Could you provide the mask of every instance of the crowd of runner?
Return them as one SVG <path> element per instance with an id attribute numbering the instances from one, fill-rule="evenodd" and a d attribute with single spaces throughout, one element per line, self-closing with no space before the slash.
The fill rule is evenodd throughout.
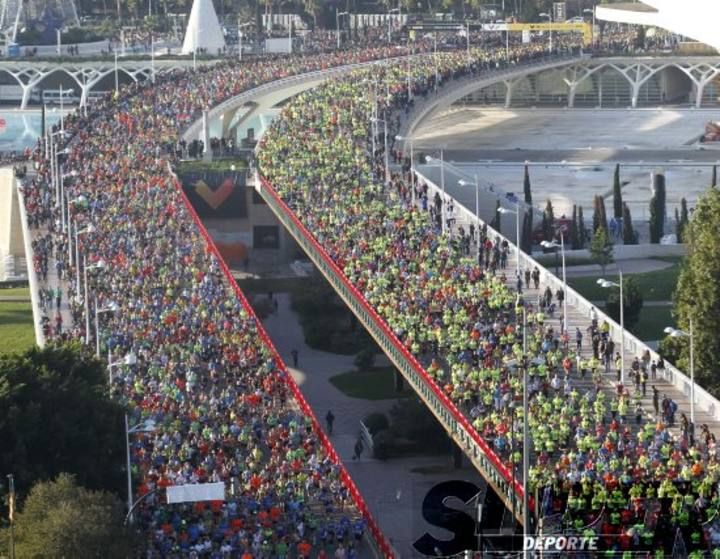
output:
<path id="1" fill-rule="evenodd" d="M 677 528 L 693 557 L 717 543 L 717 526 L 706 521 L 715 519 L 720 508 L 720 465 L 715 439 L 705 427 L 699 437 L 685 419 L 680 434 L 670 430 L 678 406 L 665 396 L 661 414 L 655 394 L 656 417 L 646 417 L 640 403 L 650 375 L 656 374 L 658 364 L 639 360 L 632 370 L 635 387 L 614 382 L 616 363 L 608 335 L 609 327 L 594 320 L 584 345 L 582 331 L 573 342 L 551 317 L 553 292 L 538 301 L 525 301 L 518 289 L 536 279 L 534 270 L 524 270 L 519 279 L 505 269 L 507 245 L 486 234 L 481 238 L 480 256 L 476 259 L 468 232 L 443 233 L 442 216 L 447 220 L 445 231 L 453 231 L 449 202 L 418 184 L 415 203 L 408 177 L 396 177 L 385 186 L 377 177 L 383 177 L 382 137 L 373 143 L 373 117 L 387 121 L 390 139 L 394 137 L 409 102 L 406 74 L 410 71 L 414 98 L 425 96 L 440 82 L 483 70 L 484 64 L 458 54 L 442 55 L 435 66 L 398 64 L 337 79 L 298 96 L 284 110 L 260 142 L 259 169 L 340 268 L 444 392 L 470 417 L 474 426 L 512 471 L 521 477 L 523 363 L 528 367 L 532 450 L 529 491 L 544 498 L 533 504 L 545 515 L 562 512 L 566 526 L 589 535 L 601 534 L 611 556 L 646 549 L 660 557 L 676 545 Z M 534 45 L 514 49 L 516 61 L 538 54 Z"/>
<path id="2" fill-rule="evenodd" d="M 286 381 L 286 374 L 258 333 L 257 325 L 228 283 L 219 262 L 197 228 L 167 167 L 177 148 L 179 130 L 199 116 L 201 110 L 256 85 L 301 72 L 395 55 L 399 49 L 373 49 L 361 52 L 269 60 L 238 66 L 229 65 L 164 77 L 152 85 L 135 85 L 93 107 L 88 117 L 68 116 L 59 149 L 65 197 L 69 204 L 69 232 L 64 230 L 44 145 L 34 152 L 37 172 L 23 187 L 29 224 L 34 231 L 35 267 L 41 287 L 41 304 L 48 311 L 46 335 L 59 338 L 82 337 L 87 331 L 85 316 L 100 309 L 98 333 L 102 355 L 111 363 L 112 391 L 128 406 L 131 426 L 155 422 L 152 432 L 143 428 L 129 436 L 136 499 L 146 495 L 135 512 L 135 521 L 146 530 L 149 557 L 355 557 L 367 524 L 359 513 L 338 465 L 332 462 L 310 417 L 300 412 Z M 169 485 L 224 482 L 231 493 L 227 501 L 166 506 L 162 489 Z M 82 291 L 76 292 L 77 261 L 71 257 L 70 241 L 77 230 L 89 295 L 86 309 Z M 48 266 L 54 266 L 63 287 L 46 284 Z M 59 308 L 69 300 L 72 322 L 64 324 Z"/>

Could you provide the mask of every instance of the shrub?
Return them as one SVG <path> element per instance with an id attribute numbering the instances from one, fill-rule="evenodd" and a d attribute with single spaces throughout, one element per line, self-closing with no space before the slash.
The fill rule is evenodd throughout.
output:
<path id="1" fill-rule="evenodd" d="M 364 424 L 373 436 L 381 431 L 385 430 L 389 428 L 389 423 L 388 419 L 385 414 L 378 412 L 373 412 L 366 416 L 363 420 Z"/>
<path id="2" fill-rule="evenodd" d="M 375 351 L 371 348 L 366 347 L 361 350 L 356 356 L 354 360 L 354 364 L 356 368 L 360 371 L 366 371 L 372 368 L 374 364 L 375 360 Z"/>
<path id="3" fill-rule="evenodd" d="M 384 429 L 373 436 L 373 454 L 376 459 L 381 460 L 387 460 L 390 456 L 392 447 L 394 446 L 395 438 L 392 432 L 388 429 Z"/>

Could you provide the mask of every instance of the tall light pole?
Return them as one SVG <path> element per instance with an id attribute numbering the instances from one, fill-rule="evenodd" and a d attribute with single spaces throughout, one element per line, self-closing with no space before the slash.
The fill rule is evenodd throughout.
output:
<path id="1" fill-rule="evenodd" d="M 544 12 L 539 14 L 540 17 L 543 17 L 548 19 L 549 27 L 550 25 L 549 32 L 549 50 L 551 55 L 553 50 L 552 31 L 552 15 Z"/>
<path id="2" fill-rule="evenodd" d="M 480 252 L 480 238 L 479 215 L 479 183 L 477 174 L 474 175 L 475 199 L 475 216 L 478 221 L 475 225 L 475 233 L 476 255 L 476 262 L 479 262 Z M 458 183 L 463 186 L 468 186 L 470 183 L 462 179 Z"/>
<path id="3" fill-rule="evenodd" d="M 445 179 L 444 156 L 444 149 L 440 148 L 440 173 L 442 197 L 441 212 L 441 232 L 445 234 L 446 226 L 446 208 L 445 185 Z M 430 163 L 433 159 L 429 156 L 426 156 L 426 162 Z"/>
<path id="4" fill-rule="evenodd" d="M 84 293 L 84 303 L 85 325 L 85 341 L 86 345 L 90 345 L 90 328 L 89 305 L 89 299 L 88 280 L 87 275 L 88 271 L 101 270 L 106 269 L 106 265 L 103 260 L 99 260 L 97 263 L 90 266 L 86 265 L 86 256 L 83 254 Z"/>
<path id="5" fill-rule="evenodd" d="M 520 276 L 520 210 L 518 205 L 515 210 L 511 210 L 503 207 L 498 208 L 498 212 L 501 214 L 514 214 L 516 218 L 516 275 L 519 280 Z M 564 250 L 563 253 L 564 256 Z"/>
<path id="6" fill-rule="evenodd" d="M 13 474 L 7 474 L 8 482 L 9 512 L 10 535 L 9 544 L 10 559 L 15 559 L 15 540 L 14 535 L 15 513 L 16 500 L 15 493 L 14 478 Z"/>
<path id="7" fill-rule="evenodd" d="M 336 31 L 337 49 L 339 50 L 341 47 L 340 23 L 340 17 L 346 15 L 350 12 L 345 11 L 341 12 L 338 12 L 336 8 Z"/>
<path id="8" fill-rule="evenodd" d="M 118 305 L 114 302 L 110 302 L 107 307 L 99 308 L 97 299 L 97 295 L 95 298 L 95 330 L 96 352 L 96 356 L 99 360 L 100 356 L 100 343 L 99 320 L 99 315 L 105 313 L 110 313 L 115 312 L 119 309 Z"/>
<path id="9" fill-rule="evenodd" d="M 129 422 L 127 412 L 125 415 L 126 452 L 127 485 L 128 493 L 128 502 L 129 524 L 133 523 L 132 507 L 133 503 L 132 494 L 132 483 L 131 470 L 130 451 L 129 436 L 132 434 L 142 432 L 154 432 L 156 428 L 154 420 L 148 420 L 131 428 L 129 426 Z"/>
<path id="10" fill-rule="evenodd" d="M 242 39 L 243 37 L 242 28 L 252 25 L 252 22 L 249 22 L 241 24 L 238 17 L 238 43 L 239 57 L 239 61 L 242 61 Z"/>
<path id="11" fill-rule="evenodd" d="M 385 185 L 389 186 L 390 182 L 389 163 L 388 143 L 388 139 L 387 120 L 385 119 L 375 117 L 373 120 L 376 122 L 383 122 L 384 128 L 384 148 L 385 178 Z"/>
<path id="12" fill-rule="evenodd" d="M 400 8 L 393 8 L 388 10 L 388 25 L 387 38 L 388 44 L 391 43 L 391 19 L 390 15 L 395 12 L 400 12 Z"/>
<path id="13" fill-rule="evenodd" d="M 410 146 L 410 163 L 411 185 L 411 203 L 414 208 L 416 200 L 415 185 L 414 158 L 414 152 L 413 141 L 412 137 L 406 137 L 398 135 L 394 138 L 399 141 L 409 142 Z"/>
<path id="14" fill-rule="evenodd" d="M 565 332 L 569 332 L 568 318 L 567 313 L 567 291 L 566 268 L 564 245 L 564 233 L 563 228 L 559 229 L 560 239 L 560 244 L 556 240 L 550 241 L 542 241 L 541 246 L 545 248 L 553 248 L 561 250 L 562 264 L 563 298 L 563 329 Z"/>
<path id="15" fill-rule="evenodd" d="M 624 335 L 625 330 L 624 325 L 624 307 L 623 284 L 623 277 L 621 269 L 618 270 L 619 276 L 619 283 L 614 282 L 600 278 L 597 280 L 597 284 L 604 288 L 608 288 L 619 287 L 620 293 L 620 315 L 621 337 L 621 348 L 620 352 L 621 360 L 621 371 L 620 380 L 621 384 L 625 385 L 625 377 L 624 356 L 625 352 Z"/>
<path id="16" fill-rule="evenodd" d="M 671 337 L 689 337 L 690 343 L 690 375 L 691 383 L 690 406 L 691 423 L 694 425 L 695 421 L 695 387 L 694 364 L 694 329 L 693 318 L 690 316 L 689 323 L 689 331 L 685 331 L 667 326 L 664 330 L 665 334 L 667 334 Z"/>

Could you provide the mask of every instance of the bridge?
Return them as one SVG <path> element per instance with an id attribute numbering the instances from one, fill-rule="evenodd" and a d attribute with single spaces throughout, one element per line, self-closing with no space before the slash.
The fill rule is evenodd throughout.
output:
<path id="1" fill-rule="evenodd" d="M 66 59 L 60 62 L 51 60 L 35 61 L 30 60 L 14 61 L 0 60 L 0 72 L 11 78 L 10 83 L 15 83 L 22 88 L 21 110 L 27 108 L 34 90 L 43 89 L 59 89 L 61 84 L 66 89 L 76 88 L 80 93 L 80 106 L 87 104 L 91 91 L 105 91 L 114 90 L 116 85 L 142 81 L 174 71 L 193 67 L 193 60 L 185 58 L 165 59 L 156 57 L 130 60 L 120 58 L 116 61 L 108 58 L 93 60 L 82 60 L 74 61 Z M 199 59 L 197 64 L 213 65 L 221 61 L 216 59 Z"/>

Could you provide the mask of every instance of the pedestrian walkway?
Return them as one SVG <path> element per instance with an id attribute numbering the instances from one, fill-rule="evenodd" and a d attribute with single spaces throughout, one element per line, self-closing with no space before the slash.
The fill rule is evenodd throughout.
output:
<path id="1" fill-rule="evenodd" d="M 604 274 L 607 275 L 617 275 L 619 269 L 622 269 L 623 273 L 628 275 L 658 271 L 669 268 L 675 265 L 673 262 L 655 259 L 635 259 L 631 260 L 623 260 L 614 262 L 607 265 L 604 272 L 599 264 L 586 264 L 566 267 L 566 277 L 583 277 L 587 276 L 600 277 Z M 546 268 L 552 270 L 555 266 L 547 264 Z"/>
<path id="2" fill-rule="evenodd" d="M 328 381 L 332 376 L 352 370 L 354 357 L 318 351 L 306 346 L 297 314 L 290 309 L 290 294 L 281 293 L 273 295 L 278 301 L 278 311 L 263 320 L 263 324 L 307 400 L 319 418 L 324 418 L 328 410 L 332 410 L 335 417 L 333 432 L 330 439 L 365 499 L 375 519 L 402 558 L 421 557 L 412 547 L 412 543 L 428 531 L 439 538 L 446 539 L 450 534 L 430 525 L 424 520 L 421 512 L 423 499 L 429 490 L 440 481 L 465 480 L 474 483 L 484 490 L 484 481 L 472 467 L 466 466 L 460 470 L 453 469 L 451 456 L 432 456 L 412 457 L 383 461 L 375 460 L 366 449 L 359 461 L 352 459 L 354 446 L 359 434 L 360 421 L 368 414 L 374 412 L 388 412 L 395 400 L 367 400 L 348 397 Z M 298 367 L 291 367 L 293 348 L 298 350 Z"/>

